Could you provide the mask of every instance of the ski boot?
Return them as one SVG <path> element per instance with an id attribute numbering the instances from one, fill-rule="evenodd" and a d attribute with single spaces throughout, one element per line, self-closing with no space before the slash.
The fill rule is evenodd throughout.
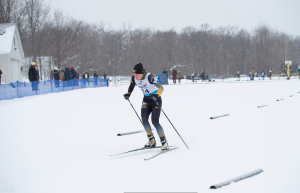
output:
<path id="1" fill-rule="evenodd" d="M 156 147 L 156 143 L 155 139 L 153 135 L 148 135 L 149 142 L 148 140 L 147 144 L 145 144 L 145 147 L 148 148 L 152 148 Z"/>
<path id="2" fill-rule="evenodd" d="M 165 136 L 161 137 L 160 136 L 161 143 L 162 145 L 161 150 L 169 150 L 168 142 L 167 141 L 165 137 Z"/>

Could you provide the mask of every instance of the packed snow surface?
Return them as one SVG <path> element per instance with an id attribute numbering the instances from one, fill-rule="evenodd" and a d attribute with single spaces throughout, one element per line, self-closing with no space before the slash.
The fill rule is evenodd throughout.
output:
<path id="1" fill-rule="evenodd" d="M 125 136 L 117 136 L 117 133 L 143 130 L 142 125 L 128 101 L 124 100 L 123 94 L 127 92 L 128 85 L 112 87 L 85 89 L 0 101 L 0 193 L 89 193 L 110 192 L 114 193 L 133 192 L 202 192 L 239 193 L 243 192 L 280 193 L 285 192 L 294 193 L 299 192 L 300 166 L 300 115 L 300 79 L 289 80 L 278 80 L 204 83 L 165 85 L 162 97 L 163 103 L 162 108 L 188 146 L 186 147 L 162 112 L 160 122 L 164 129 L 169 145 L 176 145 L 180 148 L 147 161 L 143 160 L 160 151 L 159 149 L 147 150 L 114 157 L 110 155 L 142 147 L 147 141 L 146 132 Z M 210 186 L 250 172 L 261 168 L 264 172 L 253 177 L 228 185 L 216 190 L 209 189 Z M 142 92 L 137 87 L 129 99 L 139 115 L 142 102 Z M 229 116 L 213 119 L 209 117 L 229 114 Z M 156 141 L 160 144 L 156 131 L 155 133 Z M 263 105 L 269 105 L 262 108 L 257 107 Z"/>

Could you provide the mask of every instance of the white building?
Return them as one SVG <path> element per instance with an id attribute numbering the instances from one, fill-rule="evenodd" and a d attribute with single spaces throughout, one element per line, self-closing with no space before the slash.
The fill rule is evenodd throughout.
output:
<path id="1" fill-rule="evenodd" d="M 19 81 L 23 81 L 22 75 L 21 72 L 21 64 L 22 60 L 24 57 L 24 53 L 19 33 L 18 28 L 15 23 L 2 23 L 4 24 L 0 24 L 0 68 L 2 72 L 2 83 L 7 83 Z"/>
<path id="2" fill-rule="evenodd" d="M 54 65 L 53 58 L 49 56 L 43 56 L 39 58 L 38 56 L 36 59 L 36 64 L 38 67 L 40 77 L 40 81 L 47 80 L 49 80 L 50 79 L 51 71 L 55 70 L 54 69 Z M 24 80 L 29 79 L 28 76 L 28 74 L 29 68 L 32 62 L 33 62 L 32 59 L 33 58 L 27 57 L 22 60 L 22 65 L 21 69 L 22 71 L 22 75 Z M 41 61 L 41 66 L 40 64 Z"/>

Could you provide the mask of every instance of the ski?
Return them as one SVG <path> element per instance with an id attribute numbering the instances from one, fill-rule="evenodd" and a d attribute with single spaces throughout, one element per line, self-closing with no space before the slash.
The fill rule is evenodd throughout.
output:
<path id="1" fill-rule="evenodd" d="M 160 148 L 163 146 L 158 146 L 151 148 L 145 147 L 132 150 L 124 152 L 118 154 L 110 155 L 108 156 L 116 156 L 124 154 L 133 152 L 142 150 L 153 149 Z M 171 147 L 175 147 L 173 146 L 168 146 Z"/>
<path id="2" fill-rule="evenodd" d="M 133 152 L 137 151 L 150 149 L 161 148 L 161 146 L 157 146 L 153 148 L 151 148 L 145 147 L 137 149 L 132 150 L 117 154 L 111 155 L 108 156 L 116 156 L 124 154 Z"/>
<path id="3" fill-rule="evenodd" d="M 137 131 L 130 132 L 122 133 L 118 133 L 117 136 L 121 136 L 133 134 L 138 133 L 144 132 L 146 130 L 141 130 Z"/>
<path id="4" fill-rule="evenodd" d="M 117 136 L 121 136 L 134 134 L 143 132 L 146 130 L 139 130 L 137 131 L 128 132 L 122 133 L 118 133 Z M 153 132 L 153 129 L 152 130 Z"/>
<path id="5" fill-rule="evenodd" d="M 160 150 L 162 151 L 158 153 L 151 157 L 143 159 L 146 161 L 147 161 L 156 157 L 163 154 L 171 151 L 180 148 L 178 147 L 174 147 L 174 148 L 167 150 Z M 169 146 L 169 148 L 171 147 L 173 146 Z"/>

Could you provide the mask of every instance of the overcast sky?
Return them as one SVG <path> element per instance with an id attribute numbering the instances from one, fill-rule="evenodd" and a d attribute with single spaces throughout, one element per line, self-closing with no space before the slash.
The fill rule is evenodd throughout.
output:
<path id="1" fill-rule="evenodd" d="M 217 28 L 221 26 L 235 26 L 246 29 L 250 31 L 261 23 L 269 25 L 272 28 L 293 35 L 300 35 L 300 0 L 146 0 L 71 0 L 45 0 L 50 2 L 52 10 L 59 8 L 69 15 L 75 18 L 94 23 L 103 22 L 115 29 L 121 28 L 123 23 L 130 23 L 133 28 L 139 28 L 148 27 L 163 30 L 167 30 L 174 27 L 178 31 L 188 26 L 193 26 L 198 28 L 201 24 L 206 23 L 210 24 L 212 28 Z"/>

